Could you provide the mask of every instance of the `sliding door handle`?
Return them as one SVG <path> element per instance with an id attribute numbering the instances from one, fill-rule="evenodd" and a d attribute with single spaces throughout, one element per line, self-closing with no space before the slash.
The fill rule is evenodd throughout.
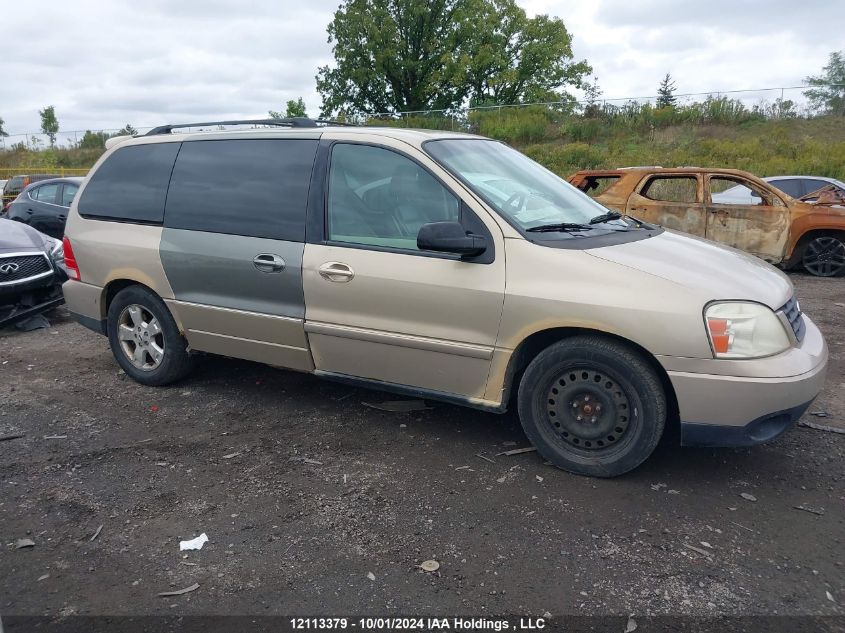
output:
<path id="1" fill-rule="evenodd" d="M 262 272 L 269 273 L 282 272 L 285 267 L 285 261 L 281 256 L 273 254 L 258 254 L 253 260 L 253 264 L 256 269 Z"/>

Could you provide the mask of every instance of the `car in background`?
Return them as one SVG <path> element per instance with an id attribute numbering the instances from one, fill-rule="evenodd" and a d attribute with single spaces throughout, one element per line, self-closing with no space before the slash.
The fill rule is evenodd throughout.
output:
<path id="1" fill-rule="evenodd" d="M 68 278 L 65 271 L 62 242 L 39 232 L 30 226 L 0 218 L 0 327 L 19 321 L 62 304 L 64 300 L 61 285 Z"/>
<path id="2" fill-rule="evenodd" d="M 830 187 L 841 195 L 845 195 L 845 183 L 834 178 L 810 176 L 769 176 L 761 179 L 793 198 L 807 202 L 815 202 L 818 198 L 817 191 Z M 741 204 L 752 204 L 756 193 L 743 185 L 738 185 L 728 189 L 721 193 L 714 195 L 713 201 L 726 202 Z"/>
<path id="3" fill-rule="evenodd" d="M 14 201 L 8 206 L 4 217 L 29 225 L 41 232 L 59 240 L 63 237 L 68 210 L 76 194 L 83 179 L 82 177 L 66 177 L 40 181 L 26 187 Z"/>
<path id="4" fill-rule="evenodd" d="M 644 221 L 738 248 L 787 269 L 802 266 L 813 275 L 828 277 L 845 274 L 845 208 L 819 200 L 814 205 L 794 199 L 769 183 L 749 173 L 737 170 L 691 167 L 670 168 L 638 167 L 626 169 L 579 171 L 568 178 L 570 183 L 606 207 Z M 724 195 L 737 187 L 752 192 L 745 202 Z"/>
<path id="5" fill-rule="evenodd" d="M 2 204 L 3 210 L 29 185 L 36 182 L 48 179 L 59 177 L 59 174 L 33 174 L 29 175 L 18 175 L 14 176 L 5 182 L 2 191 Z"/>
<path id="6" fill-rule="evenodd" d="M 1 193 L 3 189 L 8 180 L 4 179 L 0 179 L 0 191 Z"/>

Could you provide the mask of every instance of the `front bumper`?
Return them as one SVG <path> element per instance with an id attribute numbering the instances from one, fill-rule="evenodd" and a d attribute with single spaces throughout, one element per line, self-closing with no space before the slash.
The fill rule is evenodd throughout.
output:
<path id="1" fill-rule="evenodd" d="M 683 359 L 663 362 L 675 391 L 681 422 L 681 443 L 690 446 L 749 446 L 773 440 L 794 424 L 806 410 L 824 386 L 828 357 L 827 345 L 818 329 L 805 314 L 806 334 L 801 345 L 773 357 L 746 361 L 730 361 Z M 716 374 L 712 370 L 725 367 L 734 375 Z M 708 373 L 696 371 L 679 371 L 685 364 L 688 369 L 710 369 Z"/>

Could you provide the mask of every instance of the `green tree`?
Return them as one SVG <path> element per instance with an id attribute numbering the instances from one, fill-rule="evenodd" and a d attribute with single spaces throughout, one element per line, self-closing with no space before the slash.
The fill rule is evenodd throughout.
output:
<path id="1" fill-rule="evenodd" d="M 115 136 L 122 136 L 126 135 L 130 136 L 134 136 L 138 134 L 137 130 L 130 124 L 128 123 L 116 133 Z"/>
<path id="2" fill-rule="evenodd" d="M 78 147 L 84 149 L 105 148 L 105 142 L 110 136 L 104 132 L 93 132 L 90 130 L 86 130 L 82 138 L 78 143 Z"/>
<path id="3" fill-rule="evenodd" d="M 295 100 L 288 100 L 286 103 L 286 109 L 284 113 L 280 111 L 274 111 L 270 110 L 268 113 L 271 119 L 278 119 L 298 117 L 307 117 L 306 108 L 303 98 L 300 97 Z"/>
<path id="4" fill-rule="evenodd" d="M 6 137 L 10 136 L 9 135 L 4 128 L 5 123 L 4 119 L 0 116 L 0 138 Z"/>
<path id="5" fill-rule="evenodd" d="M 567 84 L 580 85 L 581 78 L 591 70 L 585 62 L 572 63 L 571 38 L 561 21 L 542 15 L 529 19 L 513 0 L 343 0 L 328 28 L 336 64 L 318 69 L 317 88 L 323 99 L 322 111 L 325 116 L 341 110 L 366 113 L 455 109 L 469 98 L 473 104 L 492 102 L 507 104 L 538 100 L 556 100 L 558 90 Z"/>
<path id="6" fill-rule="evenodd" d="M 813 107 L 818 111 L 830 114 L 845 115 L 845 51 L 830 52 L 828 64 L 822 68 L 823 74 L 816 76 L 810 76 L 805 78 L 807 85 L 815 87 L 805 91 L 804 95 L 809 99 Z"/>
<path id="7" fill-rule="evenodd" d="M 43 110 L 39 110 L 39 114 L 41 118 L 41 130 L 49 139 L 51 148 L 55 145 L 55 139 L 59 129 L 59 123 L 56 116 L 54 106 L 50 105 Z"/>
<path id="8" fill-rule="evenodd" d="M 557 92 L 566 85 L 582 87 L 584 76 L 593 71 L 586 61 L 573 62 L 572 39 L 564 24 L 560 19 L 541 14 L 529 19 L 524 10 L 512 0 L 473 0 L 467 13 L 471 17 L 463 27 L 458 50 L 458 76 L 455 83 L 465 85 L 471 105 L 489 104 L 510 104 L 547 101 L 559 101 L 571 95 Z"/>
<path id="9" fill-rule="evenodd" d="M 676 105 L 677 100 L 674 94 L 676 89 L 675 84 L 668 72 L 661 82 L 658 88 L 656 104 L 656 108 L 672 107 Z"/>
<path id="10" fill-rule="evenodd" d="M 452 84 L 455 73 L 454 53 L 458 46 L 463 23 L 462 10 L 469 4 L 466 0 L 343 0 L 328 28 L 329 43 L 333 44 L 335 67 L 324 66 L 318 69 L 317 88 L 322 97 L 322 112 L 325 117 L 343 108 L 365 113 L 451 108 L 460 103 L 463 96 L 461 87 Z"/>

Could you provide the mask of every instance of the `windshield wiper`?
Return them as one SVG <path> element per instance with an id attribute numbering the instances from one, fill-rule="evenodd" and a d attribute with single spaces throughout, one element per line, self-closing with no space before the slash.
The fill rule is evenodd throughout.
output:
<path id="1" fill-rule="evenodd" d="M 610 212 L 593 217 L 589 222 L 589 224 L 596 224 L 618 219 L 622 217 L 621 213 L 614 211 L 608 211 Z"/>
<path id="2" fill-rule="evenodd" d="M 546 224 L 533 227 L 526 229 L 527 232 L 557 232 L 580 231 L 591 230 L 591 227 L 583 224 L 573 223 L 556 223 L 554 224 Z"/>

